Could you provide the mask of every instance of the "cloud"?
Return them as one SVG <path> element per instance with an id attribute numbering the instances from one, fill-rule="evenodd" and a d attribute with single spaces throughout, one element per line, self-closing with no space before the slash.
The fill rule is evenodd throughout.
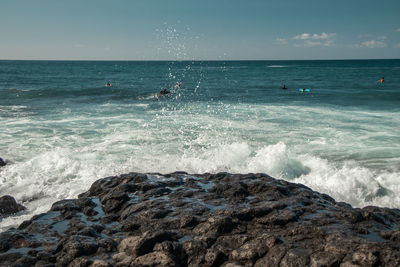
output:
<path id="1" fill-rule="evenodd" d="M 332 33 L 328 34 L 324 32 L 320 33 L 322 34 L 315 34 L 317 33 L 312 34 L 308 33 L 304 33 L 293 37 L 293 39 L 308 40 L 325 40 L 330 39 L 336 36 L 336 33 Z"/>
<path id="2" fill-rule="evenodd" d="M 361 37 L 364 37 L 364 41 L 361 41 L 361 43 L 350 45 L 350 47 L 355 48 L 384 48 L 389 46 L 389 38 L 386 36 L 374 36 L 371 34 L 365 34 Z"/>
<path id="3" fill-rule="evenodd" d="M 310 38 L 311 34 L 307 33 L 303 33 L 303 34 L 295 36 L 295 37 L 292 38 L 294 39 L 300 39 L 305 40 Z"/>
<path id="4" fill-rule="evenodd" d="M 400 48 L 400 43 L 396 43 L 398 44 L 394 44 L 393 47 L 394 48 Z"/>
<path id="5" fill-rule="evenodd" d="M 307 33 L 303 33 L 299 35 L 292 37 L 292 39 L 297 40 L 303 41 L 302 43 L 298 43 L 294 46 L 300 47 L 305 46 L 309 47 L 318 46 L 333 46 L 335 41 L 336 33 L 328 33 L 322 32 L 321 34 L 313 33 L 315 34 Z"/>
<path id="6" fill-rule="evenodd" d="M 288 44 L 287 40 L 283 38 L 276 38 L 276 43 L 279 45 L 284 45 Z"/>
<path id="7" fill-rule="evenodd" d="M 400 28 L 399 28 L 395 30 L 398 32 L 400 32 Z"/>
<path id="8" fill-rule="evenodd" d="M 359 45 L 358 46 L 358 47 L 365 48 L 383 48 L 387 47 L 387 45 L 384 40 L 380 39 L 382 40 L 371 40 L 363 42 Z"/>

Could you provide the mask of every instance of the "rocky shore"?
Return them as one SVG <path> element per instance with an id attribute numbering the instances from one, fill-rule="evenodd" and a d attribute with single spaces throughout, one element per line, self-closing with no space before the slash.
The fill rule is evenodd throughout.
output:
<path id="1" fill-rule="evenodd" d="M 356 209 L 345 203 L 337 202 L 327 195 L 313 191 L 305 186 L 275 179 L 263 174 L 191 174 L 178 172 L 165 175 L 134 173 L 101 179 L 95 182 L 88 191 L 76 198 L 55 202 L 49 212 L 34 216 L 31 220 L 23 222 L 18 228 L 12 228 L 0 234 L 0 266 L 225 266 L 400 266 L 400 210 L 374 207 Z"/>
<path id="2" fill-rule="evenodd" d="M 0 157 L 0 167 L 2 167 L 8 164 L 7 163 L 6 161 L 5 161 Z"/>
<path id="3" fill-rule="evenodd" d="M 17 203 L 15 199 L 11 196 L 8 195 L 0 197 L 0 219 L 9 215 L 17 213 L 26 209 L 25 207 Z"/>

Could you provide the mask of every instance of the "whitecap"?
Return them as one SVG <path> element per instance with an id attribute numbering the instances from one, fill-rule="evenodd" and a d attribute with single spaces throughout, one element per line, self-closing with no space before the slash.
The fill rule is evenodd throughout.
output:
<path id="1" fill-rule="evenodd" d="M 284 68 L 289 66 L 281 65 L 270 65 L 267 67 L 272 68 Z"/>
<path id="2" fill-rule="evenodd" d="M 400 181 L 398 181 L 399 173 L 392 173 L 383 171 L 379 172 L 360 166 L 355 162 L 347 162 L 343 165 L 339 165 L 330 161 L 313 156 L 304 155 L 302 163 L 310 168 L 310 172 L 293 180 L 296 182 L 301 183 L 306 185 L 317 191 L 328 194 L 338 201 L 344 201 L 356 207 L 363 207 L 369 205 L 396 208 L 400 207 L 400 197 L 398 193 L 400 190 Z"/>

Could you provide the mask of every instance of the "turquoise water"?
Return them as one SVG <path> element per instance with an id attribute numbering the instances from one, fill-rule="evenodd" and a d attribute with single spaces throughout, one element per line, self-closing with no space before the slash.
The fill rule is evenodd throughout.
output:
<path id="1" fill-rule="evenodd" d="M 144 62 L 56 61 L 0 61 L 0 156 L 11 163 L 0 170 L 0 195 L 11 194 L 30 209 L 26 215 L 7 218 L 0 222 L 0 230 L 15 224 L 32 215 L 48 210 L 52 202 L 65 198 L 71 198 L 88 189 L 96 179 L 132 171 L 169 173 L 178 170 L 196 173 L 225 171 L 238 173 L 263 172 L 275 177 L 305 184 L 315 190 L 329 194 L 339 201 L 345 201 L 357 207 L 372 205 L 400 208 L 400 60 L 372 60 L 346 61 L 210 61 L 183 62 L 155 61 Z M 171 95 L 157 97 L 157 92 L 167 87 Z M 300 93 L 298 88 L 310 88 L 310 93 Z M 385 79 L 384 85 L 377 82 L 383 75 Z M 178 81 L 182 83 L 180 88 L 175 86 Z M 113 86 L 105 87 L 106 82 L 110 82 Z M 288 90 L 280 89 L 284 83 Z"/>

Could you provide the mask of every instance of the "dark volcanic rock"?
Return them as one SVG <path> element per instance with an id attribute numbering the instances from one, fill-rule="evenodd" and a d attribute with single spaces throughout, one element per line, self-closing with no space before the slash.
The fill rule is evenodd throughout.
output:
<path id="1" fill-rule="evenodd" d="M 78 199 L 71 199 L 55 202 L 48 213 L 40 214 L 14 228 L 0 234 L 0 266 L 158 266 L 400 266 L 400 210 L 374 207 L 354 209 L 349 204 L 337 202 L 329 196 L 315 192 L 305 186 L 274 179 L 264 174 L 231 174 L 227 173 L 190 175 L 182 171 L 165 175 L 133 173 L 101 179 L 95 182 L 88 191 L 80 195 Z"/>
<path id="2" fill-rule="evenodd" d="M 13 214 L 26 209 L 25 207 L 17 203 L 15 199 L 11 196 L 8 195 L 0 197 L 0 216 L 5 216 Z"/>
<path id="3" fill-rule="evenodd" d="M 0 159 L 0 167 L 2 167 L 6 165 L 7 164 L 1 157 Z"/>

